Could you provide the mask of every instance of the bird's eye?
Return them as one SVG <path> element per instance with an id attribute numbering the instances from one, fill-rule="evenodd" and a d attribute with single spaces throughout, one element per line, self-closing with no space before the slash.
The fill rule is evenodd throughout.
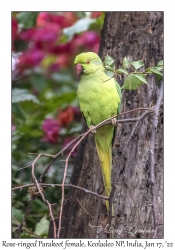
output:
<path id="1" fill-rule="evenodd" d="M 90 62 L 88 59 L 86 63 L 89 64 Z"/>

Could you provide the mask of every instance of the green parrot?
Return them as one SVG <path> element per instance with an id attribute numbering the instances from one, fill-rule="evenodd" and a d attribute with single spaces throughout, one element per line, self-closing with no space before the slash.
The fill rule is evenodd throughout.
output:
<path id="1" fill-rule="evenodd" d="M 117 83 L 114 78 L 111 78 L 106 75 L 104 67 L 101 60 L 97 54 L 92 52 L 88 52 L 86 53 L 82 53 L 76 56 L 74 63 L 76 67 L 77 74 L 81 77 L 77 92 L 77 98 L 79 103 L 80 109 L 84 116 L 88 127 L 90 128 L 111 117 L 119 113 L 121 99 L 120 98 L 120 85 L 116 86 Z M 105 190 L 105 196 L 109 197 L 111 190 L 111 181 L 112 159 L 112 141 L 114 130 L 114 126 L 110 125 L 106 125 L 99 128 L 95 133 L 95 141 L 98 154 L 100 160 L 103 179 Z M 109 201 L 106 201 L 107 210 L 109 210 Z"/>

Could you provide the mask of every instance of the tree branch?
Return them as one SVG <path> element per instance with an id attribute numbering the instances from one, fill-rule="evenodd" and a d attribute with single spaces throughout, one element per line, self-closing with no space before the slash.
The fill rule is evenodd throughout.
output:
<path id="1" fill-rule="evenodd" d="M 65 187 L 71 187 L 84 191 L 85 193 L 89 193 L 100 198 L 105 200 L 109 200 L 109 198 L 105 196 L 100 195 L 94 192 L 78 186 L 71 184 L 64 184 Z M 20 190 L 27 187 L 35 186 L 35 184 L 27 184 L 25 185 L 12 188 L 12 191 L 20 189 Z M 63 185 L 61 184 L 53 184 L 39 183 L 39 185 L 44 187 L 45 186 L 49 186 L 54 187 L 56 186 L 60 187 Z"/>
<path id="2" fill-rule="evenodd" d="M 56 237 L 56 225 L 55 220 L 53 216 L 51 205 L 48 200 L 45 200 L 48 205 L 50 213 L 51 218 L 53 222 L 54 236 L 55 239 Z"/>
<path id="3" fill-rule="evenodd" d="M 80 135 L 73 140 L 68 144 L 59 152 L 55 155 L 54 155 L 52 159 L 42 174 L 38 180 L 40 183 L 42 180 L 42 179 L 47 172 L 48 174 L 48 171 L 53 163 L 57 158 L 59 155 L 60 155 L 73 144 L 81 138 L 84 134 L 82 134 Z"/>
<path id="4" fill-rule="evenodd" d="M 35 161 L 36 163 L 38 159 L 42 156 L 43 156 L 43 154 L 39 154 L 33 162 L 32 165 L 32 176 L 33 180 L 35 183 L 37 187 L 38 191 L 40 194 L 44 202 L 45 202 L 45 198 L 41 189 L 40 190 L 40 186 L 38 182 L 36 177 L 35 176 L 34 171 L 35 165 Z"/>

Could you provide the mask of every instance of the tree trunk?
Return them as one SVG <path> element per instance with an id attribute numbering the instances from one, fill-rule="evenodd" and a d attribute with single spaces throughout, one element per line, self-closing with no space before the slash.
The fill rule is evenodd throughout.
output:
<path id="1" fill-rule="evenodd" d="M 135 126 L 133 122 L 122 123 L 118 124 L 113 146 L 113 170 L 112 174 L 115 191 L 113 199 L 114 204 L 115 216 L 112 227 L 114 231 L 113 238 L 150 238 L 154 237 L 163 238 L 162 206 L 163 200 L 163 125 L 162 113 L 163 112 L 161 96 L 162 92 L 162 83 L 156 86 L 156 77 L 152 75 L 148 79 L 148 85 L 142 85 L 139 90 L 132 91 L 124 90 L 122 98 L 122 112 L 138 108 L 146 108 L 157 104 L 158 98 L 161 105 L 158 114 L 158 124 L 156 129 L 156 122 L 155 115 L 148 115 Z M 99 55 L 102 59 L 108 54 L 114 58 L 116 69 L 121 67 L 123 58 L 126 57 L 131 60 L 138 60 L 142 59 L 146 68 L 156 65 L 158 61 L 163 60 L 163 12 L 108 12 L 106 15 L 104 25 L 101 36 L 101 41 Z M 105 238 L 109 236 L 106 233 L 105 227 L 108 222 L 108 217 L 105 205 L 105 201 L 98 197 L 84 192 L 80 190 L 71 188 L 67 196 L 64 205 L 64 209 L 62 221 L 61 238 Z M 104 196 L 104 189 L 100 165 L 95 146 L 93 135 L 89 135 L 79 146 L 77 157 L 71 179 L 72 184 L 82 187 Z M 132 118 L 140 116 L 144 111 L 138 111 L 127 114 L 121 118 Z M 132 129 L 134 133 L 130 137 Z M 120 84 L 125 80 L 121 79 Z M 84 127 L 84 131 L 88 128 Z"/>

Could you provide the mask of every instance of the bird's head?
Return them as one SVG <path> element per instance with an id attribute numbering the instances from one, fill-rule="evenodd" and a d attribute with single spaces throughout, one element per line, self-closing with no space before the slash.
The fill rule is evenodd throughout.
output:
<path id="1" fill-rule="evenodd" d="M 78 75 L 86 74 L 86 75 L 94 73 L 98 70 L 101 69 L 103 69 L 103 65 L 101 60 L 97 54 L 93 52 L 85 52 L 87 53 L 82 53 L 76 56 L 74 63 L 75 65 L 76 63 L 76 71 Z"/>

